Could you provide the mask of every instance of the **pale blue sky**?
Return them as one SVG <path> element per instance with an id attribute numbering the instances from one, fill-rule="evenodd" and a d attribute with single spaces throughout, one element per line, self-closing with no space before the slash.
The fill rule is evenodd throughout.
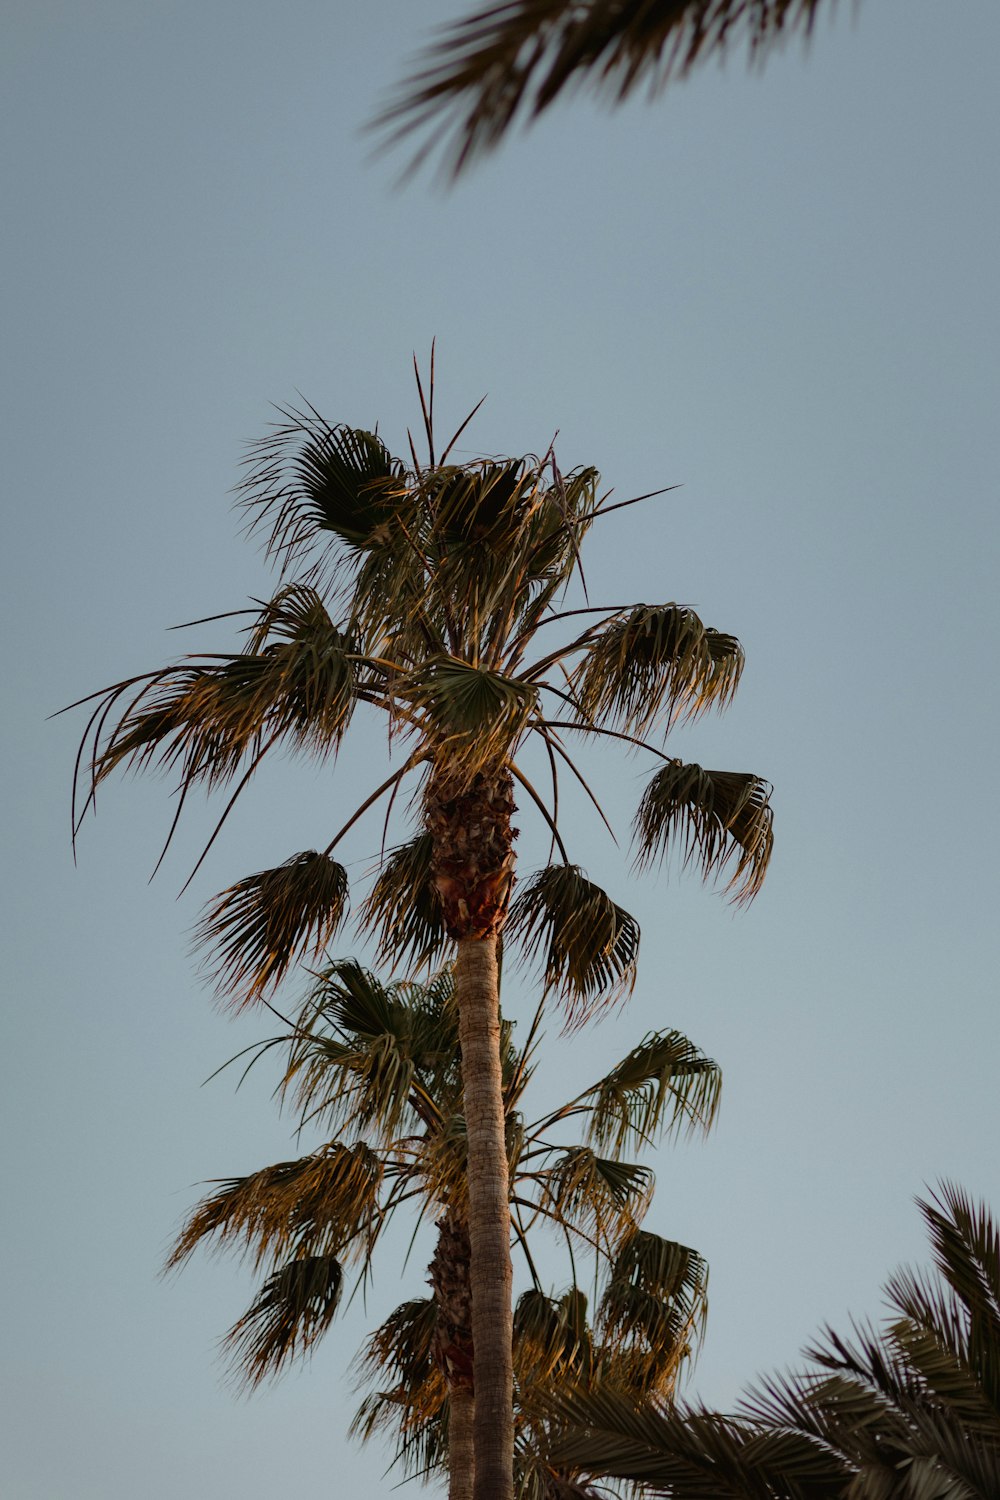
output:
<path id="1" fill-rule="evenodd" d="M 685 601 L 745 643 L 749 667 L 733 710 L 676 737 L 679 755 L 772 778 L 777 852 L 764 895 L 744 914 L 684 878 L 636 881 L 595 821 L 572 809 L 574 852 L 644 923 L 640 982 L 621 1017 L 549 1048 L 546 1090 L 572 1090 L 654 1026 L 680 1026 L 725 1068 L 723 1116 L 714 1139 L 660 1152 L 652 1227 L 701 1248 L 712 1266 L 709 1336 L 688 1392 L 725 1406 L 757 1372 L 790 1362 L 822 1321 L 879 1311 L 878 1288 L 893 1266 L 923 1249 L 912 1195 L 945 1174 L 1000 1206 L 997 1158 L 997 399 L 1000 332 L 997 65 L 1000 13 L 993 0 L 865 0 L 751 77 L 735 63 L 612 115 L 575 100 L 445 195 L 421 179 L 400 193 L 357 133 L 430 23 L 458 12 L 458 3 L 218 0 L 8 0 L 0 27 L 3 170 L 5 557 L 8 1031 L 3 1053 L 5 1378 L 0 1489 L 13 1500 L 158 1500 L 170 1497 L 390 1494 L 383 1453 L 347 1445 L 349 1356 L 379 1314 L 424 1283 L 420 1245 L 404 1274 L 396 1237 L 366 1311 L 357 1302 L 310 1366 L 247 1402 L 222 1385 L 214 1341 L 247 1302 L 252 1283 L 230 1260 L 201 1260 L 174 1281 L 156 1279 L 164 1251 L 200 1180 L 247 1170 L 295 1150 L 263 1076 L 235 1097 L 228 1077 L 200 1086 L 224 1058 L 270 1028 L 260 1016 L 233 1023 L 212 1010 L 185 947 L 201 902 L 231 879 L 325 840 L 373 781 L 374 737 L 330 774 L 284 763 L 267 773 L 184 900 L 173 899 L 210 823 L 197 808 L 157 882 L 145 883 L 170 817 L 166 786 L 150 781 L 109 786 L 72 867 L 67 796 L 80 719 L 45 716 L 82 693 L 185 649 L 165 627 L 261 595 L 269 579 L 228 506 L 243 446 L 298 389 L 333 420 L 373 424 L 398 448 L 417 415 L 408 361 L 437 335 L 442 421 L 490 396 L 467 438 L 469 453 L 543 449 L 557 428 L 560 464 L 595 463 L 619 497 L 677 482 L 684 488 L 604 524 L 588 567 L 595 598 Z M 638 764 L 606 756 L 594 768 L 623 827 L 640 789 Z M 368 828 L 348 853 L 361 870 L 378 834 Z M 521 982 L 507 1006 L 525 1015 L 531 987 Z"/>

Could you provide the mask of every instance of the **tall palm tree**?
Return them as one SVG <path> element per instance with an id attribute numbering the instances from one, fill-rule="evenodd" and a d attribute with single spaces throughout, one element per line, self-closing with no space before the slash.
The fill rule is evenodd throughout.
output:
<path id="1" fill-rule="evenodd" d="M 884 1289 L 891 1314 L 881 1328 L 860 1325 L 847 1340 L 828 1328 L 807 1354 L 812 1367 L 802 1374 L 772 1379 L 749 1395 L 737 1417 L 724 1417 L 702 1410 L 683 1414 L 585 1392 L 561 1404 L 561 1416 L 576 1421 L 577 1431 L 564 1441 L 564 1458 L 587 1465 L 596 1473 L 623 1477 L 680 1500 L 714 1500 L 721 1495 L 746 1500 L 816 1500 L 836 1496 L 851 1500 L 995 1500 L 1000 1493 L 1000 1230 L 989 1211 L 946 1183 L 931 1200 L 917 1200 L 930 1235 L 934 1273 L 896 1272 Z"/>
<path id="2" fill-rule="evenodd" d="M 416 166 L 444 141 L 444 161 L 454 175 L 505 138 L 516 118 L 537 119 L 570 85 L 584 85 L 618 104 L 643 85 L 655 94 L 674 78 L 683 78 L 702 62 L 724 54 L 743 41 L 752 63 L 760 62 L 795 31 L 809 37 L 823 0 L 501 0 L 445 26 L 373 124 L 392 143 L 418 132 L 426 137 L 412 164 Z"/>
<path id="3" fill-rule="evenodd" d="M 202 1243 L 239 1246 L 269 1272 L 251 1306 L 226 1336 L 231 1356 L 243 1380 L 252 1386 L 316 1344 L 334 1317 L 352 1263 L 367 1276 L 375 1244 L 399 1205 L 410 1203 L 437 1224 L 436 1246 L 430 1269 L 433 1297 L 404 1304 L 370 1340 L 367 1363 L 393 1367 L 394 1390 L 365 1404 L 358 1427 L 367 1434 L 396 1423 L 404 1460 L 450 1467 L 452 1500 L 466 1500 L 472 1491 L 471 1422 L 474 1406 L 466 1135 L 458 1057 L 458 1023 L 452 974 L 445 969 L 428 984 L 383 984 L 353 961 L 334 963 L 321 978 L 292 1037 L 283 1090 L 294 1097 L 303 1121 L 335 1130 L 335 1137 L 305 1157 L 221 1183 L 193 1209 L 169 1261 L 179 1265 Z M 523 1047 L 515 1049 L 509 1025 L 502 1029 L 502 1068 L 514 1227 L 536 1288 L 519 1302 L 522 1357 L 521 1426 L 528 1431 L 523 1377 L 530 1367 L 536 1385 L 546 1361 L 567 1370 L 566 1321 L 539 1287 L 527 1238 L 533 1222 L 546 1219 L 579 1248 L 595 1251 L 611 1267 L 600 1315 L 605 1355 L 615 1350 L 620 1368 L 633 1370 L 632 1389 L 664 1391 L 685 1354 L 704 1308 L 705 1270 L 700 1256 L 640 1228 L 653 1185 L 650 1170 L 622 1159 L 622 1150 L 674 1130 L 709 1129 L 719 1100 L 719 1069 L 677 1032 L 652 1033 L 603 1077 L 566 1104 L 527 1125 L 521 1111 L 538 1037 L 538 1015 Z M 558 1140 L 572 1126 L 584 1126 L 583 1140 Z"/>
<path id="4" fill-rule="evenodd" d="M 274 597 L 248 611 L 242 650 L 198 656 L 114 684 L 82 701 L 94 703 L 77 764 L 91 768 L 76 827 L 104 778 L 123 766 L 164 769 L 179 777 L 178 817 L 190 788 L 235 785 L 212 839 L 265 755 L 283 746 L 329 760 L 341 748 L 358 704 L 380 711 L 405 757 L 326 845 L 236 882 L 211 902 L 200 929 L 220 992 L 240 1005 L 265 998 L 297 958 L 321 953 L 348 913 L 348 877 L 332 851 L 364 812 L 417 776 L 421 832 L 385 855 L 362 909 L 362 924 L 379 935 L 382 956 L 398 964 L 454 955 L 469 1149 L 469 1202 L 476 1360 L 476 1500 L 511 1500 L 513 1450 L 511 1280 L 497 965 L 501 930 L 544 959 L 545 982 L 578 1018 L 630 990 L 640 934 L 635 920 L 572 862 L 558 824 L 559 769 L 580 777 L 565 736 L 604 737 L 657 757 L 634 822 L 637 860 L 651 864 L 676 849 L 708 879 L 725 871 L 733 898 L 748 901 L 761 886 L 773 843 L 769 787 L 756 775 L 705 770 L 670 757 L 653 737 L 676 721 L 728 703 L 739 682 L 744 657 L 737 639 L 705 626 L 692 609 L 674 604 L 556 608 L 581 568 L 581 546 L 592 525 L 617 507 L 603 503 L 593 468 L 562 474 L 550 449 L 541 457 L 449 463 L 458 432 L 441 452 L 435 443 L 433 357 L 428 400 L 417 376 L 427 439 L 427 461 L 396 459 L 372 431 L 328 424 L 314 410 L 292 411 L 251 452 L 241 494 L 251 529 L 261 529 L 283 579 Z M 513 902 L 515 784 L 546 821 L 557 861 L 528 878 Z M 542 745 L 551 774 L 551 806 L 527 777 L 519 758 L 529 740 Z M 552 625 L 571 622 L 561 645 Z"/>

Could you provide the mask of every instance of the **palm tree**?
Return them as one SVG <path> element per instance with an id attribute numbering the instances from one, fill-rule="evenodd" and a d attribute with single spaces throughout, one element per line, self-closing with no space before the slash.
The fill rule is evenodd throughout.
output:
<path id="1" fill-rule="evenodd" d="M 931 1200 L 917 1200 L 929 1232 L 935 1273 L 898 1272 L 885 1287 L 890 1316 L 879 1330 L 863 1324 L 846 1340 L 828 1328 L 806 1355 L 813 1366 L 803 1374 L 772 1379 L 747 1398 L 738 1417 L 722 1417 L 703 1410 L 682 1414 L 583 1393 L 562 1404 L 561 1416 L 578 1424 L 562 1455 L 602 1473 L 641 1482 L 677 1500 L 707 1500 L 729 1495 L 744 1500 L 811 1500 L 843 1495 L 848 1500 L 994 1500 L 1000 1492 L 1000 1231 L 989 1211 L 946 1183 Z"/>
<path id="2" fill-rule="evenodd" d="M 373 124 L 392 143 L 421 132 L 426 140 L 413 161 L 414 168 L 444 141 L 445 162 L 454 175 L 502 141 L 517 117 L 538 118 L 569 85 L 584 85 L 617 104 L 645 85 L 654 94 L 710 58 L 723 56 L 735 44 L 745 41 L 751 62 L 758 63 L 796 31 L 809 37 L 823 0 L 501 0 L 443 27 L 436 41 L 418 57 L 415 68 Z"/>
<path id="3" fill-rule="evenodd" d="M 314 410 L 292 411 L 251 451 L 241 493 L 251 530 L 262 528 L 283 580 L 274 597 L 249 609 L 242 650 L 194 657 L 115 684 L 83 701 L 94 704 L 77 763 L 90 766 L 88 795 L 73 803 L 76 828 L 104 778 L 120 767 L 161 768 L 179 777 L 177 819 L 190 788 L 235 785 L 208 847 L 263 758 L 282 746 L 328 760 L 341 748 L 358 704 L 380 711 L 405 757 L 321 851 L 310 850 L 234 883 L 210 904 L 200 928 L 220 993 L 239 1005 L 265 999 L 295 960 L 321 953 L 348 913 L 348 877 L 332 851 L 365 811 L 386 795 L 390 814 L 403 781 L 417 775 L 421 832 L 385 855 L 362 910 L 362 924 L 380 937 L 380 956 L 400 965 L 454 956 L 469 1150 L 469 1201 L 476 1364 L 476 1500 L 510 1500 L 512 1465 L 511 1275 L 498 1004 L 498 944 L 502 930 L 543 959 L 545 982 L 577 1019 L 628 992 L 634 978 L 640 928 L 633 918 L 572 862 L 558 825 L 559 769 L 583 780 L 566 746 L 566 736 L 600 736 L 652 754 L 658 761 L 635 818 L 636 859 L 647 866 L 675 849 L 707 878 L 729 873 L 728 889 L 737 902 L 751 899 L 762 883 L 773 843 L 768 785 L 755 775 L 705 770 L 670 757 L 650 735 L 732 699 L 744 664 L 740 644 L 677 604 L 556 608 L 581 567 L 581 544 L 594 522 L 617 508 L 601 500 L 593 468 L 562 474 L 550 449 L 541 457 L 449 463 L 456 437 L 440 453 L 435 444 L 433 356 L 428 400 L 417 374 L 428 447 L 427 462 L 396 459 L 374 432 L 326 423 Z M 544 818 L 559 860 L 527 879 L 513 903 L 515 783 Z M 551 775 L 551 807 L 529 780 L 518 757 L 529 740 L 542 744 Z M 551 626 L 572 622 L 562 645 Z"/>
<path id="4" fill-rule="evenodd" d="M 403 1304 L 370 1340 L 366 1363 L 394 1369 L 394 1388 L 367 1401 L 356 1424 L 365 1435 L 396 1424 L 403 1461 L 422 1470 L 449 1464 L 452 1500 L 471 1496 L 474 1343 L 471 1329 L 466 1136 L 458 1055 L 458 1022 L 452 973 L 444 969 L 427 984 L 382 983 L 352 960 L 327 968 L 292 1035 L 283 1091 L 293 1096 L 303 1119 L 336 1131 L 318 1151 L 215 1186 L 190 1214 L 168 1264 L 179 1265 L 202 1243 L 239 1246 L 268 1274 L 251 1306 L 226 1336 L 240 1378 L 252 1386 L 315 1345 L 335 1316 L 352 1263 L 368 1274 L 375 1245 L 398 1207 L 409 1202 L 437 1225 L 431 1270 L 432 1297 Z M 569 1369 L 566 1312 L 580 1309 L 571 1299 L 556 1306 L 541 1292 L 527 1240 L 533 1223 L 545 1219 L 578 1246 L 594 1251 L 611 1267 L 599 1319 L 605 1349 L 587 1362 L 597 1371 L 612 1353 L 639 1392 L 667 1390 L 704 1310 L 705 1268 L 699 1255 L 640 1228 L 653 1185 L 650 1170 L 622 1159 L 622 1150 L 669 1132 L 710 1128 L 720 1094 L 719 1068 L 676 1031 L 653 1033 L 594 1085 L 529 1125 L 519 1109 L 534 1070 L 540 1011 L 522 1048 L 515 1048 L 509 1025 L 502 1028 L 502 1070 L 514 1228 L 535 1287 L 518 1302 L 522 1471 L 528 1436 L 544 1428 L 544 1416 L 527 1417 L 525 1372 L 537 1386 L 547 1367 Z M 580 1123 L 585 1139 L 565 1144 L 553 1137 Z M 258 1055 L 287 1038 L 277 1037 L 255 1050 Z"/>

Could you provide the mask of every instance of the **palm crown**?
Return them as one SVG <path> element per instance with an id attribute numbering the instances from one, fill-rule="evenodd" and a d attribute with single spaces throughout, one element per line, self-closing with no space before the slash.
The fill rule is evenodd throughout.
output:
<path id="1" fill-rule="evenodd" d="M 467 1218 L 467 1152 L 453 976 L 445 969 L 424 986 L 410 982 L 384 985 L 352 960 L 331 965 L 320 979 L 291 1038 L 273 1038 L 259 1052 L 286 1040 L 290 1049 L 282 1087 L 307 1122 L 335 1131 L 335 1136 L 314 1153 L 221 1183 L 193 1210 L 177 1242 L 169 1264 L 180 1264 L 202 1243 L 240 1247 L 267 1275 L 250 1308 L 230 1331 L 226 1342 L 240 1376 L 253 1385 L 312 1347 L 333 1322 L 352 1265 L 367 1277 L 375 1245 L 398 1207 L 409 1202 L 438 1225 L 431 1271 L 433 1297 L 404 1303 L 369 1340 L 362 1364 L 373 1379 L 388 1372 L 393 1384 L 367 1398 L 355 1426 L 366 1435 L 389 1428 L 405 1465 L 420 1470 L 448 1463 L 449 1429 L 471 1385 L 473 1345 L 468 1311 L 470 1276 Z M 522 1048 L 515 1047 L 510 1026 L 503 1033 L 503 1076 L 514 1229 L 533 1284 L 515 1309 L 515 1354 L 518 1383 L 518 1494 L 526 1496 L 545 1449 L 550 1420 L 532 1394 L 558 1376 L 642 1394 L 668 1394 L 704 1314 L 706 1271 L 700 1256 L 641 1227 L 653 1184 L 650 1169 L 622 1159 L 622 1150 L 679 1130 L 709 1129 L 719 1100 L 719 1068 L 677 1031 L 651 1033 L 601 1079 L 558 1108 L 527 1124 L 520 1109 L 534 1069 L 540 1011 Z M 528 1241 L 531 1227 L 544 1219 L 608 1267 L 594 1336 L 586 1324 L 586 1300 L 578 1290 L 554 1299 L 541 1289 Z M 556 1138 L 570 1126 L 583 1126 L 582 1139 L 568 1144 Z"/>
<path id="2" fill-rule="evenodd" d="M 439 454 L 433 430 L 433 360 L 428 400 L 418 378 L 427 442 L 427 461 L 394 458 L 375 432 L 328 424 L 311 409 L 290 413 L 250 454 L 240 495 L 252 530 L 260 530 L 283 578 L 273 598 L 248 610 L 242 650 L 185 659 L 96 693 L 77 764 L 90 766 L 89 790 L 73 813 L 76 827 L 103 779 L 121 767 L 162 768 L 179 778 L 178 816 L 191 787 L 233 788 L 209 846 L 264 756 L 286 747 L 328 760 L 339 751 L 359 704 L 381 711 L 405 758 L 326 844 L 236 882 L 209 904 L 200 928 L 219 990 L 238 1004 L 265 998 L 297 959 L 320 956 L 347 915 L 349 878 L 332 851 L 364 812 L 387 796 L 386 824 L 403 781 L 416 775 L 422 830 L 384 855 L 361 911 L 362 926 L 377 935 L 381 957 L 399 966 L 454 957 L 469 1154 L 469 1184 L 477 1374 L 477 1500 L 509 1500 L 512 1444 L 510 1264 L 496 947 L 502 930 L 543 961 L 546 988 L 559 993 L 573 1020 L 627 992 L 635 976 L 639 924 L 570 859 L 558 822 L 560 773 L 583 780 L 566 740 L 599 736 L 651 753 L 656 762 L 634 821 L 638 863 L 658 862 L 674 849 L 706 877 L 725 875 L 735 900 L 748 901 L 760 888 L 773 845 L 769 786 L 757 776 L 684 765 L 655 743 L 656 731 L 730 701 L 744 664 L 740 644 L 677 603 L 557 608 L 581 567 L 581 547 L 592 525 L 609 511 L 593 468 L 562 473 L 553 455 L 450 463 L 458 432 Z M 513 901 L 515 786 L 545 820 L 557 859 L 525 881 Z M 552 778 L 548 802 L 530 781 L 519 760 L 529 739 L 541 743 Z"/>

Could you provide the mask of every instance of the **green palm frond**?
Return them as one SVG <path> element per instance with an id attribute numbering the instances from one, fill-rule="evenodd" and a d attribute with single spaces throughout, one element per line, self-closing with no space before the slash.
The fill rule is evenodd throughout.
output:
<path id="1" fill-rule="evenodd" d="M 673 1030 L 648 1034 L 632 1051 L 580 1097 L 589 1110 L 588 1139 L 598 1146 L 619 1151 L 629 1144 L 647 1143 L 663 1131 L 710 1130 L 720 1101 L 722 1077 L 718 1064 L 708 1058 L 683 1035 Z"/>
<path id="2" fill-rule="evenodd" d="M 358 679 L 359 658 L 354 640 L 334 625 L 316 591 L 300 584 L 283 589 L 262 607 L 248 630 L 248 649 L 237 654 L 187 659 L 150 677 L 133 696 L 125 712 L 95 748 L 92 767 L 95 787 L 116 768 L 179 770 L 182 787 L 202 781 L 211 788 L 231 780 L 243 761 L 279 741 L 324 757 L 338 749 L 359 696 L 372 697 L 372 683 L 366 689 Z M 110 713 L 129 685 L 109 689 L 101 701 Z"/>
<path id="3" fill-rule="evenodd" d="M 380 1380 L 385 1376 L 414 1393 L 414 1405 L 419 1404 L 415 1394 L 431 1385 L 436 1386 L 435 1409 L 439 1407 L 444 1383 L 432 1381 L 435 1372 L 434 1347 L 438 1324 L 438 1310 L 433 1297 L 409 1300 L 397 1307 L 381 1325 L 369 1336 L 355 1360 L 358 1373 L 367 1381 Z"/>
<path id="4" fill-rule="evenodd" d="M 440 961 L 451 949 L 452 943 L 445 930 L 440 899 L 432 868 L 433 838 L 424 832 L 391 852 L 382 862 L 376 879 L 361 909 L 361 929 L 373 934 L 377 940 L 379 960 L 391 958 L 400 966 L 418 970 Z"/>
<path id="5" fill-rule="evenodd" d="M 503 0 L 444 27 L 373 124 L 390 144 L 417 133 L 425 137 L 414 166 L 444 141 L 444 163 L 455 174 L 501 142 L 518 117 L 537 118 L 570 84 L 584 85 L 617 104 L 643 85 L 655 93 L 673 79 L 686 76 L 701 60 L 724 55 L 739 42 L 745 43 L 752 62 L 758 62 L 795 30 L 808 36 L 822 0 L 579 0 Z"/>
<path id="6" fill-rule="evenodd" d="M 520 1295 L 514 1309 L 513 1327 L 515 1371 L 519 1389 L 523 1398 L 530 1389 L 550 1381 L 555 1376 L 571 1383 L 582 1383 L 589 1379 L 593 1362 L 592 1334 L 587 1319 L 587 1298 L 575 1287 L 556 1299 L 536 1288 Z"/>
<path id="7" fill-rule="evenodd" d="M 602 1247 L 632 1234 L 648 1208 L 653 1188 L 653 1172 L 649 1167 L 600 1156 L 587 1146 L 575 1146 L 563 1153 L 544 1169 L 539 1186 L 545 1202 L 550 1203 L 559 1222 L 578 1228 Z"/>
<path id="8" fill-rule="evenodd" d="M 738 904 L 751 900 L 762 886 L 773 846 L 773 815 L 769 800 L 770 784 L 751 774 L 706 770 L 697 765 L 670 760 L 649 781 L 634 822 L 640 864 L 645 866 L 679 848 L 683 866 L 696 865 L 705 880 L 720 876 L 730 864 L 734 865 L 726 888 Z"/>
<path id="9" fill-rule="evenodd" d="M 433 535 L 435 540 L 446 545 L 499 548 L 516 536 L 530 502 L 536 478 L 527 462 L 522 459 L 502 462 L 487 461 L 469 466 L 438 467 L 423 487 L 433 516 Z"/>
<path id="10" fill-rule="evenodd" d="M 707 1313 L 708 1268 L 703 1258 L 689 1247 L 637 1228 L 624 1239 L 614 1260 L 599 1307 L 600 1339 L 625 1352 L 632 1362 L 635 1388 L 654 1389 L 666 1380 L 672 1386 L 678 1370 L 704 1330 Z"/>
<path id="11" fill-rule="evenodd" d="M 291 1041 L 283 1090 L 294 1090 L 295 1103 L 305 1116 L 323 1118 L 333 1129 L 348 1126 L 355 1131 L 373 1131 L 387 1150 L 401 1133 L 438 1125 L 442 1111 L 461 1098 L 457 1016 L 452 975 L 445 970 L 426 986 L 404 983 L 385 986 L 353 959 L 334 963 L 322 973 L 307 1002 L 296 1036 Z"/>
<path id="12" fill-rule="evenodd" d="M 737 639 L 705 627 L 692 609 L 672 604 L 660 606 L 639 605 L 613 618 L 592 635 L 573 677 L 573 689 L 586 721 L 621 727 L 627 733 L 644 736 L 658 717 L 694 719 L 713 705 L 723 707 L 734 698 L 745 660 Z"/>
<path id="13" fill-rule="evenodd" d="M 364 1441 L 383 1433 L 395 1440 L 396 1458 L 406 1476 L 429 1475 L 447 1463 L 449 1406 L 447 1382 L 434 1354 L 439 1315 L 433 1298 L 413 1299 L 399 1306 L 366 1341 L 354 1363 L 362 1383 L 374 1387 L 364 1399 L 351 1424 L 351 1433 Z"/>
<path id="14" fill-rule="evenodd" d="M 342 1261 L 363 1260 L 370 1252 L 381 1225 L 379 1196 L 384 1170 L 382 1159 L 361 1142 L 351 1147 L 338 1142 L 298 1160 L 275 1164 L 246 1177 L 227 1179 L 200 1201 L 184 1225 L 167 1263 L 169 1269 L 184 1263 L 199 1244 L 209 1241 L 220 1247 L 242 1247 L 256 1268 L 290 1253 L 335 1255 Z"/>
<path id="15" fill-rule="evenodd" d="M 504 763 L 536 710 L 538 693 L 534 686 L 452 657 L 439 656 L 428 660 L 419 672 L 396 684 L 396 691 L 419 715 L 440 759 L 447 764 L 450 779 L 457 785 L 469 784 L 477 774 L 498 769 Z"/>
<path id="16" fill-rule="evenodd" d="M 253 1388 L 265 1378 L 278 1375 L 291 1360 L 308 1352 L 328 1329 L 338 1308 L 344 1280 L 343 1268 L 333 1255 L 312 1255 L 293 1259 L 268 1277 L 249 1308 L 227 1333 L 223 1342 L 230 1355 L 232 1368 L 241 1382 Z"/>
<path id="17" fill-rule="evenodd" d="M 349 550 L 361 552 L 379 546 L 385 525 L 393 513 L 404 469 L 374 433 L 344 425 L 330 426 L 316 412 L 290 409 L 281 413 L 287 420 L 250 448 L 245 477 L 238 489 L 239 502 L 249 514 L 249 529 L 266 528 L 266 554 L 280 558 L 285 568 L 307 556 L 324 533 L 335 537 Z"/>
<path id="18" fill-rule="evenodd" d="M 591 1391 L 560 1392 L 552 1403 L 563 1429 L 552 1445 L 554 1461 L 580 1467 L 593 1474 L 649 1485 L 654 1493 L 670 1495 L 673 1500 L 843 1500 L 852 1470 L 841 1458 L 804 1434 L 775 1429 L 771 1431 L 703 1410 L 678 1410 L 662 1402 L 635 1403 L 632 1397 L 607 1386 Z"/>
<path id="19" fill-rule="evenodd" d="M 575 865 L 552 865 L 535 873 L 521 887 L 508 915 L 507 932 L 519 941 L 529 960 L 544 951 L 544 982 L 547 990 L 554 990 L 566 1004 L 570 1025 L 583 1020 L 587 1015 L 614 1002 L 633 987 L 640 934 L 638 923 Z"/>
<path id="20" fill-rule="evenodd" d="M 241 1005 L 257 1000 L 283 978 L 293 960 L 321 953 L 346 916 L 348 903 L 347 871 L 327 854 L 308 851 L 293 856 L 281 866 L 246 877 L 219 894 L 209 905 L 195 930 L 195 945 L 212 951 L 210 971 L 218 992 Z"/>

